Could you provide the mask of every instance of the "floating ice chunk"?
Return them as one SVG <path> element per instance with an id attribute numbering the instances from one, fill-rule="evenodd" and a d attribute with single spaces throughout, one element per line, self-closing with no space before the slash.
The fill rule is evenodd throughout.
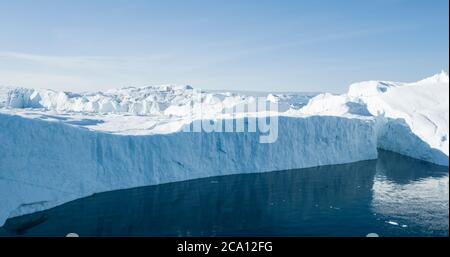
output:
<path id="1" fill-rule="evenodd" d="M 392 225 L 397 226 L 400 224 L 394 221 L 388 221 L 387 223 Z"/>

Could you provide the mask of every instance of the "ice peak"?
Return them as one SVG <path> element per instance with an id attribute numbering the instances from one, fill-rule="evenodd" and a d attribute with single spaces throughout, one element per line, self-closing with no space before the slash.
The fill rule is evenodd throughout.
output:
<path id="1" fill-rule="evenodd" d="M 449 83 L 449 76 L 447 71 L 441 70 L 441 72 L 430 77 L 424 79 L 418 82 L 421 83 Z"/>

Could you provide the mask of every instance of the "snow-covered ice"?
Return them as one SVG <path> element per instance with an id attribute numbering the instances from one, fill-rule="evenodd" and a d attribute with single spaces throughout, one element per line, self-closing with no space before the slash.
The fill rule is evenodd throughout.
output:
<path id="1" fill-rule="evenodd" d="M 137 88 L 131 87 L 101 92 L 74 93 L 0 86 L 0 225 L 8 218 L 45 209 L 98 192 L 228 174 L 272 171 L 352 162 L 377 158 L 377 147 L 443 165 L 448 165 L 448 118 L 449 112 L 448 87 L 448 74 L 442 73 L 415 83 L 401 83 L 377 81 L 363 82 L 351 85 L 348 93 L 343 95 L 286 93 L 203 92 L 199 98 L 191 86 L 153 86 Z M 278 118 L 278 139 L 272 144 L 261 144 L 259 140 L 260 132 L 243 132 L 184 133 L 185 126 L 205 120 L 230 120 L 247 122 L 253 116 Z M 264 95 L 266 103 L 278 103 L 278 112 L 255 113 L 240 110 L 239 106 L 251 104 Z"/>
<path id="2" fill-rule="evenodd" d="M 379 139 L 379 147 L 416 158 L 448 166 L 449 144 L 449 76 L 444 72 L 426 79 L 413 83 L 378 82 L 374 91 L 373 82 L 355 84 L 351 85 L 348 95 L 350 98 L 359 100 L 365 103 L 370 113 L 375 116 L 381 116 L 386 124 L 382 125 L 385 129 L 380 130 Z M 405 133 L 399 136 L 399 132 Z"/>
<path id="3" fill-rule="evenodd" d="M 372 81 L 356 83 L 351 85 L 347 94 L 339 95 L 321 94 L 311 99 L 308 105 L 298 111 L 304 114 L 342 116 L 348 115 L 371 116 L 377 121 L 377 127 L 378 147 L 383 149 L 392 151 L 415 158 L 439 164 L 448 166 L 449 144 L 449 78 L 447 73 L 443 72 L 415 83 L 405 83 L 381 81 Z"/>

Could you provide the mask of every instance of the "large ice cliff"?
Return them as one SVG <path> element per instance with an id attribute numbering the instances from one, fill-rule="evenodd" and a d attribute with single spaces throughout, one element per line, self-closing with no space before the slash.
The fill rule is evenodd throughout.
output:
<path id="1" fill-rule="evenodd" d="M 0 225 L 8 218 L 45 209 L 98 192 L 228 174 L 273 171 L 352 162 L 377 158 L 377 148 L 386 149 L 426 161 L 448 166 L 449 88 L 448 74 L 442 73 L 415 83 L 401 83 L 382 81 L 363 82 L 351 85 L 347 94 L 339 95 L 323 94 L 281 93 L 262 94 L 221 92 L 202 92 L 200 98 L 190 86 L 154 86 L 138 88 L 131 87 L 103 92 L 74 93 L 12 87 L 0 87 Z M 277 140 L 270 144 L 261 144 L 260 139 L 262 132 L 183 132 L 186 127 L 205 119 L 213 121 L 232 120 L 235 124 L 240 121 L 247 125 L 252 117 L 277 117 Z M 255 113 L 238 107 L 254 103 L 260 95 L 268 103 L 277 103 L 277 112 Z"/>

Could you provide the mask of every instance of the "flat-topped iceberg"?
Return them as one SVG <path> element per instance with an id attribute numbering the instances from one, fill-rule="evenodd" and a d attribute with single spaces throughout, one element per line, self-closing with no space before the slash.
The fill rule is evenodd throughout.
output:
<path id="1" fill-rule="evenodd" d="M 132 87 L 102 92 L 80 93 L 58 92 L 52 90 L 0 87 L 0 225 L 8 218 L 47 209 L 62 203 L 99 192 L 213 176 L 241 173 L 262 172 L 346 163 L 377 158 L 377 147 L 442 165 L 448 165 L 448 118 L 449 112 L 448 87 L 448 74 L 443 73 L 415 83 L 400 83 L 375 81 L 352 84 L 348 94 L 338 95 L 329 94 L 206 92 L 202 91 L 199 96 L 191 86 L 155 86 L 139 88 Z M 260 143 L 261 130 L 250 130 L 253 119 L 276 118 L 277 138 L 273 143 Z M 222 130 L 193 132 L 190 128 L 206 122 L 221 126 L 242 124 L 247 130 L 229 132 Z M 256 103 L 277 105 L 276 111 L 258 112 L 245 108 Z"/>

